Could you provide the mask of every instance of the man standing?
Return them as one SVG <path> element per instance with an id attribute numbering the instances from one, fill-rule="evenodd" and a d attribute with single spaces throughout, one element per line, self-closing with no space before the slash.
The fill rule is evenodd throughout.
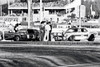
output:
<path id="1" fill-rule="evenodd" d="M 42 21 L 40 27 L 40 41 L 43 41 L 44 40 L 45 30 L 45 26 L 46 22 L 44 21 Z"/>
<path id="2" fill-rule="evenodd" d="M 48 22 L 49 26 L 50 26 L 49 37 L 49 41 L 51 41 L 51 38 L 52 26 L 51 22 Z"/>
<path id="3" fill-rule="evenodd" d="M 49 36 L 51 28 L 50 27 L 49 22 L 47 22 L 45 26 L 45 30 L 44 41 L 49 41 Z"/>

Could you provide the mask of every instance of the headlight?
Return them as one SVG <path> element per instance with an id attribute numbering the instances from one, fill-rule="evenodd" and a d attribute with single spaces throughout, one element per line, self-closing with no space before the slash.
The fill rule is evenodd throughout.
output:
<path id="1" fill-rule="evenodd" d="M 24 35 L 24 33 L 21 33 L 21 35 Z"/>

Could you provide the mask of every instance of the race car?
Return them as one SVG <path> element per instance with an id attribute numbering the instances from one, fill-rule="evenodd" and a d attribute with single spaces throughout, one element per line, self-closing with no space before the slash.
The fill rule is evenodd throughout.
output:
<path id="1" fill-rule="evenodd" d="M 94 32 L 90 32 L 85 28 L 72 28 L 68 29 L 66 32 L 62 33 L 64 34 L 64 40 L 72 41 L 79 40 L 77 41 L 83 40 L 94 41 L 95 39 L 96 33 Z"/>
<path id="2" fill-rule="evenodd" d="M 25 40 L 23 41 L 31 40 L 35 41 L 39 41 L 39 31 L 35 29 L 21 29 L 16 32 L 9 31 L 5 31 L 4 36 L 5 40 L 9 40 L 20 41 Z M 0 34 L 2 39 L 3 39 L 3 34 L 2 33 Z"/>

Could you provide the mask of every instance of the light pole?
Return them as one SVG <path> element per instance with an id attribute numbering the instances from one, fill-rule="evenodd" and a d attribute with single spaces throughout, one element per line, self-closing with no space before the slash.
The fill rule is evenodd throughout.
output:
<path id="1" fill-rule="evenodd" d="M 68 0 L 68 4 L 70 4 L 71 0 Z M 70 13 L 70 9 L 68 9 L 68 13 Z"/>
<path id="2" fill-rule="evenodd" d="M 94 18 L 95 12 L 94 10 L 93 12 L 93 2 L 95 2 L 95 0 L 83 0 L 86 1 L 84 2 L 89 1 L 90 5 L 90 14 L 93 15 Z"/>
<path id="3" fill-rule="evenodd" d="M 8 6 L 8 15 L 10 15 L 9 7 L 10 5 L 9 0 L 7 0 Z"/>
<path id="4" fill-rule="evenodd" d="M 81 28 L 81 13 L 80 12 L 81 12 L 80 8 L 81 10 L 81 5 L 79 5 L 79 24 L 79 28 Z"/>
<path id="5" fill-rule="evenodd" d="M 40 22 L 43 21 L 43 5 L 42 0 L 40 0 Z"/>
<path id="6" fill-rule="evenodd" d="M 95 2 L 95 0 L 90 1 L 92 2 L 91 5 L 90 10 L 91 8 L 91 14 L 93 17 L 94 20 L 95 11 L 93 11 L 93 2 Z"/>
<path id="7" fill-rule="evenodd" d="M 32 0 L 27 0 L 28 2 L 28 28 L 30 28 L 31 19 L 31 15 L 32 7 Z"/>

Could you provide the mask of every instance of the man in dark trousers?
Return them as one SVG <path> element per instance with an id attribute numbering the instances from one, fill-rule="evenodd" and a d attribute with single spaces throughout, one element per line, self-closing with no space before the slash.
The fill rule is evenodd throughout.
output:
<path id="1" fill-rule="evenodd" d="M 48 22 L 48 25 L 49 23 L 51 30 L 50 28 L 49 35 L 49 41 L 51 41 L 51 38 L 52 26 L 51 22 Z"/>
<path id="2" fill-rule="evenodd" d="M 43 41 L 45 33 L 45 23 L 47 22 L 43 21 L 42 20 L 40 27 L 40 41 Z"/>
<path id="3" fill-rule="evenodd" d="M 19 30 L 15 29 L 20 25 L 22 24 L 18 23 L 14 26 L 14 31 L 17 32 Z"/>

